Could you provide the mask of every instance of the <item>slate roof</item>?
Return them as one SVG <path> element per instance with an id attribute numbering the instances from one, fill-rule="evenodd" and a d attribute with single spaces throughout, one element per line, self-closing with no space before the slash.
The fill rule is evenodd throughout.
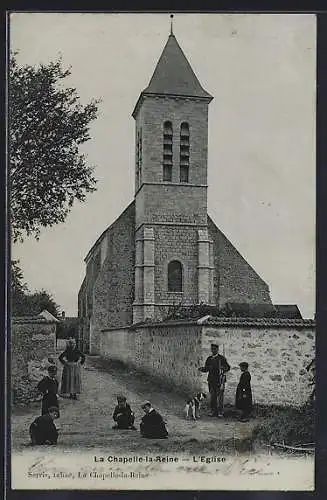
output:
<path id="1" fill-rule="evenodd" d="M 65 316 L 65 318 L 61 318 L 59 321 L 63 323 L 67 323 L 74 324 L 79 322 L 79 320 L 78 316 L 68 317 L 70 316 Z"/>
<path id="2" fill-rule="evenodd" d="M 154 71 L 153 75 L 147 88 L 143 90 L 142 94 L 151 94 L 170 95 L 194 97 L 206 98 L 210 100 L 214 98 L 208 92 L 204 90 L 196 76 L 174 35 L 170 34 L 167 42 L 165 46 Z"/>
<path id="3" fill-rule="evenodd" d="M 301 319 L 302 317 L 301 313 L 297 305 L 289 304 L 275 304 L 274 306 L 276 310 L 276 316 L 282 318 L 284 318 Z"/>

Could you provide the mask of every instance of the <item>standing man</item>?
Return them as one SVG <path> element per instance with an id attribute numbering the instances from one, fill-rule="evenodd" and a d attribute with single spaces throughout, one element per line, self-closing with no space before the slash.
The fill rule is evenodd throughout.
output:
<path id="1" fill-rule="evenodd" d="M 198 371 L 204 372 L 208 372 L 208 387 L 211 399 L 210 403 L 211 407 L 211 416 L 223 417 L 223 405 L 224 391 L 226 379 L 226 373 L 231 369 L 225 357 L 219 354 L 219 346 L 216 344 L 211 344 L 211 349 L 212 355 L 207 358 L 204 367 L 200 367 Z"/>

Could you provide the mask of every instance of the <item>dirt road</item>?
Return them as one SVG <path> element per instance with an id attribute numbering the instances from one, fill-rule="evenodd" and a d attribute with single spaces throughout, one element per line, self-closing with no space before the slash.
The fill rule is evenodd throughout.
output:
<path id="1" fill-rule="evenodd" d="M 78 448 L 109 449 L 113 452 L 130 452 L 138 450 L 180 452 L 216 451 L 226 449 L 239 449 L 246 445 L 251 436 L 253 427 L 258 423 L 254 420 L 248 423 L 240 423 L 233 416 L 222 419 L 210 418 L 205 407 L 200 420 L 196 422 L 186 420 L 184 414 L 185 398 L 158 385 L 144 375 L 113 362 L 104 362 L 98 357 L 88 357 L 82 370 L 83 384 L 83 391 L 78 401 L 60 398 L 61 418 L 55 422 L 61 431 L 57 448 L 67 449 Z M 112 415 L 118 393 L 124 393 L 136 415 L 136 425 L 138 429 L 143 412 L 140 406 L 143 400 L 148 398 L 168 423 L 169 440 L 145 440 L 140 437 L 139 431 L 118 431 L 112 429 L 113 422 Z M 40 412 L 40 403 L 33 403 L 28 408 L 12 410 L 12 450 L 21 451 L 29 445 L 28 427 L 31 422 Z M 58 373 L 59 380 L 62 373 Z"/>

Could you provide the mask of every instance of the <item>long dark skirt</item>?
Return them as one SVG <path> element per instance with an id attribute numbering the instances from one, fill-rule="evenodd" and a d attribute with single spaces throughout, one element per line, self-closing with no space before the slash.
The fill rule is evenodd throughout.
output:
<path id="1" fill-rule="evenodd" d="M 66 362 L 63 368 L 61 384 L 61 389 L 60 394 L 77 394 L 81 393 L 81 371 L 80 364 L 76 362 Z"/>
<path id="2" fill-rule="evenodd" d="M 239 410 L 241 410 L 244 414 L 248 415 L 252 410 L 252 393 L 251 388 L 246 388 L 245 391 L 242 387 L 238 387 L 236 392 L 236 396 L 235 407 Z"/>

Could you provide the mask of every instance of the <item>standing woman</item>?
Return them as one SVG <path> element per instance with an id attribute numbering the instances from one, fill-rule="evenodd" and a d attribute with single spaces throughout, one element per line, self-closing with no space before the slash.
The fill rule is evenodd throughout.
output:
<path id="1" fill-rule="evenodd" d="M 81 365 L 83 365 L 85 361 L 85 355 L 76 347 L 76 343 L 74 339 L 69 339 L 66 345 L 66 349 L 59 357 L 59 361 L 64 365 L 63 368 L 61 384 L 61 394 L 69 394 L 71 399 L 77 399 L 77 394 L 80 394 L 81 390 Z"/>

